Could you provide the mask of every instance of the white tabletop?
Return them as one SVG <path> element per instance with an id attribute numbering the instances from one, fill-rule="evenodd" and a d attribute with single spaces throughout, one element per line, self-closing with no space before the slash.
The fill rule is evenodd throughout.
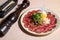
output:
<path id="1" fill-rule="evenodd" d="M 60 27 L 51 34 L 46 36 L 40 37 L 31 36 L 27 34 L 26 34 L 19 28 L 18 23 L 18 19 L 17 22 L 14 24 L 12 26 L 8 32 L 4 37 L 0 38 L 0 40 L 60 40 Z M 29 0 L 30 2 L 30 6 L 28 8 L 23 11 L 22 12 L 22 13 L 27 10 L 31 8 L 42 7 L 48 8 L 49 9 L 55 12 L 56 14 L 57 12 L 57 14 L 60 18 L 59 13 L 60 15 L 60 0 Z M 19 0 L 18 4 L 19 4 L 21 0 Z M 1 4 L 1 0 L 0 2 Z M 4 0 L 2 0 L 2 1 L 3 1 Z M 13 8 L 13 10 L 14 10 L 14 9 Z"/>

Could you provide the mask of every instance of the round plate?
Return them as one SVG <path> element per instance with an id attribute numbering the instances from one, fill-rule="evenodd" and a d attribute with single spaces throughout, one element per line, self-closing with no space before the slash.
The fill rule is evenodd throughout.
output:
<path id="1" fill-rule="evenodd" d="M 51 33 L 58 28 L 59 24 L 60 20 L 59 22 L 59 16 L 58 18 L 57 13 L 55 13 L 52 11 L 48 9 L 44 8 L 34 8 L 29 10 L 28 10 L 21 15 L 18 22 L 20 26 L 21 29 L 23 29 L 23 31 L 31 35 L 42 36 L 47 35 Z M 27 27 L 26 29 L 24 26 L 23 19 L 26 14 L 30 11 L 32 11 L 33 10 L 40 10 L 48 12 L 50 12 L 55 15 L 55 17 L 57 20 L 56 27 L 50 31 L 43 33 L 37 33 L 29 31 Z"/>

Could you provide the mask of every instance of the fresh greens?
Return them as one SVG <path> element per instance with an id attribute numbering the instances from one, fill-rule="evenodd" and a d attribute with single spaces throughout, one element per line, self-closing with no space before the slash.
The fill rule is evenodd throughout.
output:
<path id="1" fill-rule="evenodd" d="M 34 13 L 33 13 L 31 17 L 35 24 L 39 24 L 37 23 L 39 22 L 41 18 L 40 14 L 42 13 L 38 13 L 36 12 Z"/>

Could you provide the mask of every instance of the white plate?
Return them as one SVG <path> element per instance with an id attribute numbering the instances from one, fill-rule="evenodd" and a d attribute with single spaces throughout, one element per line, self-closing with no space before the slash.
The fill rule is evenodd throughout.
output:
<path id="1" fill-rule="evenodd" d="M 26 13 L 25 11 L 21 17 L 20 21 L 23 28 L 28 32 L 35 35 L 46 35 L 51 33 L 56 30 L 59 26 L 60 22 L 59 24 L 60 21 L 58 15 L 57 17 L 57 13 L 55 13 L 52 11 L 48 9 L 44 8 L 34 8 L 29 10 L 26 11 Z M 30 11 L 32 11 L 33 10 L 40 10 L 48 12 L 50 12 L 55 15 L 55 17 L 57 20 L 56 26 L 53 30 L 43 33 L 37 33 L 29 31 L 27 27 L 26 29 L 24 26 L 24 23 L 22 22 L 25 15 Z"/>

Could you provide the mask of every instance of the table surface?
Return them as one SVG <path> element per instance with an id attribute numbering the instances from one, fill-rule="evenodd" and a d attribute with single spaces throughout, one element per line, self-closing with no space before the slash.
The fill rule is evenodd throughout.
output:
<path id="1" fill-rule="evenodd" d="M 18 20 L 17 19 L 16 23 L 14 23 L 8 32 L 4 37 L 0 38 L 0 40 L 60 40 L 60 30 L 59 32 L 60 28 L 60 27 L 51 34 L 46 36 L 40 37 L 31 36 L 27 34 L 26 34 L 19 28 L 18 24 Z M 25 11 L 31 8 L 42 7 L 49 9 L 53 11 L 60 17 L 59 15 L 60 11 L 60 0 L 29 0 L 30 2 L 30 6 L 28 8 L 21 12 L 21 14 Z M 19 4 L 20 4 L 22 0 L 19 0 L 18 3 Z M 0 2 L 0 3 L 4 1 L 1 0 Z M 12 11 L 15 10 L 14 8 Z"/>

